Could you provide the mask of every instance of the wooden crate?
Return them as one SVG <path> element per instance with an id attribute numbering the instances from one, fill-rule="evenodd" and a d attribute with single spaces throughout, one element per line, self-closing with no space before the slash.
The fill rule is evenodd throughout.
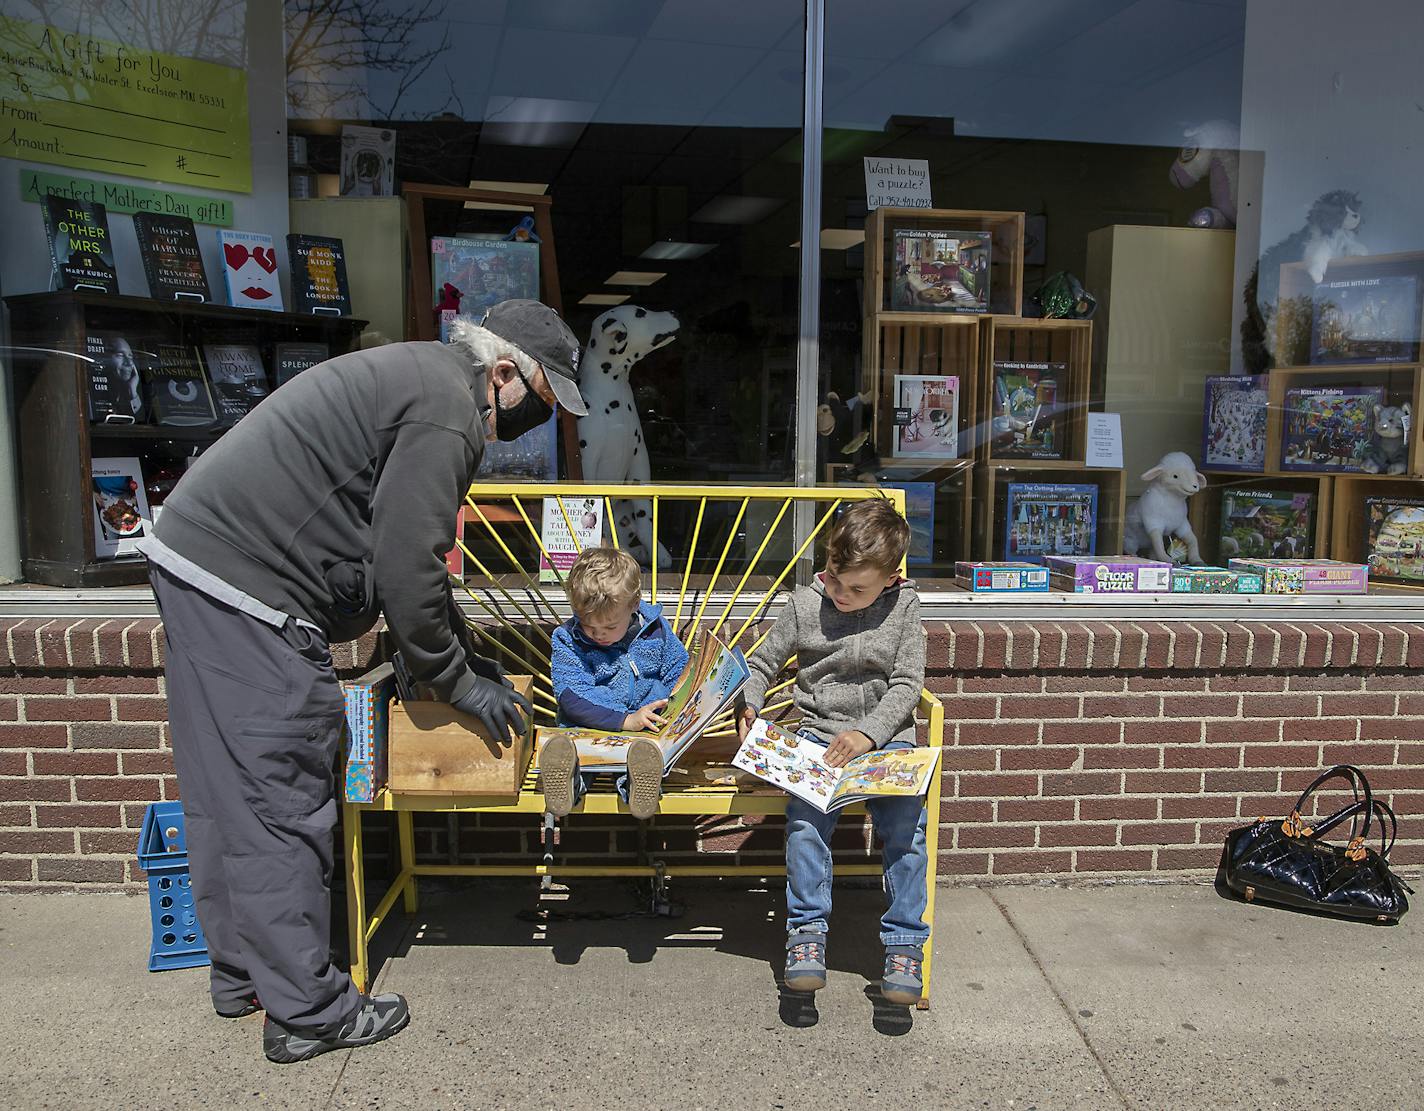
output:
<path id="1" fill-rule="evenodd" d="M 1316 514 L 1313 541 L 1312 558 L 1334 558 L 1331 540 L 1332 503 L 1335 477 L 1327 474 L 1252 474 L 1207 471 L 1208 487 L 1189 501 L 1189 520 L 1198 539 L 1203 559 L 1210 564 L 1224 565 L 1227 559 L 1220 550 L 1221 515 L 1224 495 L 1227 490 L 1256 489 L 1289 492 L 1308 492 L 1316 495 Z"/>
<path id="2" fill-rule="evenodd" d="M 1003 542 L 1006 487 L 1010 482 L 1092 484 L 1098 486 L 1098 512 L 1096 554 L 1109 555 L 1121 553 L 1126 504 L 1126 490 L 1123 471 L 1116 469 L 1086 468 L 1081 463 L 1053 461 L 986 462 L 975 468 L 974 524 L 972 558 L 986 560 L 1004 559 Z"/>
<path id="3" fill-rule="evenodd" d="M 1424 483 L 1398 476 L 1384 478 L 1364 475 L 1341 475 L 1334 478 L 1334 502 L 1330 520 L 1330 558 L 1359 563 L 1367 561 L 1367 519 L 1365 499 L 1371 496 L 1393 496 L 1424 499 Z M 1416 592 L 1424 590 L 1424 583 L 1407 583 L 1387 579 L 1381 586 L 1390 590 Z M 1376 580 L 1373 569 L 1371 575 L 1372 591 Z"/>
<path id="4" fill-rule="evenodd" d="M 991 317 L 982 320 L 982 354 L 978 395 L 982 400 L 975 443 L 980 459 L 1031 464 L 1041 461 L 1001 455 L 994 442 L 994 364 L 1002 362 L 1037 362 L 1062 363 L 1066 367 L 1058 382 L 1057 403 L 1062 417 L 1063 441 L 1059 446 L 1064 461 L 1082 465 L 1086 457 L 1086 415 L 1089 403 L 1092 345 L 1092 321 L 1069 320 Z"/>
<path id="5" fill-rule="evenodd" d="M 1267 378 L 1268 402 L 1266 454 L 1267 473 L 1284 473 L 1294 475 L 1309 472 L 1281 471 L 1287 391 L 1291 388 L 1337 386 L 1384 386 L 1387 404 L 1410 403 L 1412 417 L 1408 434 L 1408 458 L 1406 474 L 1412 477 L 1424 477 L 1424 420 L 1420 420 L 1420 407 L 1424 400 L 1424 367 L 1416 363 L 1356 364 L 1330 366 L 1292 367 L 1273 370 Z M 1350 476 L 1368 480 L 1399 476 L 1374 476 L 1363 474 Z"/>
<path id="6" fill-rule="evenodd" d="M 871 212 L 867 222 L 865 258 L 865 303 L 868 314 L 884 314 L 891 311 L 889 280 L 892 273 L 893 233 L 896 229 L 919 230 L 961 230 L 987 232 L 991 238 L 989 269 L 989 313 L 1018 316 L 1022 307 L 1024 213 L 976 210 L 879 208 Z M 937 318 L 955 316 L 951 311 L 928 314 Z"/>
<path id="7" fill-rule="evenodd" d="M 532 756 L 532 729 L 496 742 L 476 719 L 443 702 L 410 701 L 392 703 L 389 721 L 389 786 L 392 791 L 517 796 Z M 509 676 L 516 692 L 530 698 L 532 676 Z"/>
<path id="8" fill-rule="evenodd" d="M 970 558 L 972 525 L 972 498 L 974 462 L 969 459 L 915 462 L 900 460 L 881 460 L 881 484 L 904 482 L 928 482 L 935 486 L 931 555 L 927 562 L 910 562 L 908 569 L 911 577 L 934 578 L 953 577 L 955 562 Z"/>
<path id="9" fill-rule="evenodd" d="M 877 452 L 885 459 L 893 457 L 894 375 L 899 374 L 957 376 L 960 384 L 958 428 L 958 447 L 961 458 L 972 455 L 979 402 L 978 398 L 980 318 L 971 316 L 947 317 L 930 314 L 895 314 L 896 320 L 867 320 L 863 388 L 872 390 L 876 401 L 874 440 Z M 944 460 L 915 460 L 921 466 Z"/>

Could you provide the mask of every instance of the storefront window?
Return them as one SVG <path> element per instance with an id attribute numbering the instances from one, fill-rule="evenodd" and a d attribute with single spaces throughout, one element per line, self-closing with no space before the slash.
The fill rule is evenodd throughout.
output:
<path id="1" fill-rule="evenodd" d="M 1242 2 L 973 3 L 944 6 L 862 4 L 826 3 L 822 367 L 822 478 L 901 483 L 910 495 L 920 577 L 949 586 L 958 562 L 1130 553 L 1225 566 L 1232 557 L 1325 558 L 1372 564 L 1377 584 L 1420 582 L 1424 459 L 1409 414 L 1418 408 L 1420 304 L 1424 294 L 1424 242 L 1417 199 L 1402 183 L 1418 175 L 1420 154 L 1397 140 L 1412 93 L 1400 30 L 1421 25 L 1416 5 L 1382 2 L 1342 31 L 1324 3 Z M 1151 526 L 1168 527 L 1160 552 Z"/>

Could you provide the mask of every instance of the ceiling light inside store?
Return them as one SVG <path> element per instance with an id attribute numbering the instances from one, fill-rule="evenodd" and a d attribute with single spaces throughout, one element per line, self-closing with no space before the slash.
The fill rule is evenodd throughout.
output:
<path id="1" fill-rule="evenodd" d="M 825 250 L 848 250 L 863 244 L 865 234 L 863 229 L 833 229 L 829 228 L 821 230 L 820 239 L 820 247 Z M 801 240 L 797 240 L 789 246 L 799 249 Z"/>
<path id="2" fill-rule="evenodd" d="M 577 143 L 597 107 L 594 102 L 526 97 L 491 96 L 488 101 L 484 121 L 481 126 L 480 144 L 546 147 L 572 147 Z"/>
<path id="3" fill-rule="evenodd" d="M 618 271 L 605 281 L 604 285 L 649 286 L 666 276 L 665 272 L 627 271 Z"/>
<path id="4" fill-rule="evenodd" d="M 639 258 L 659 260 L 686 260 L 700 258 L 715 249 L 716 244 L 681 242 L 668 240 L 655 242 L 640 254 Z"/>
<path id="5" fill-rule="evenodd" d="M 694 222 L 721 224 L 746 225 L 757 223 L 781 207 L 786 202 L 779 198 L 760 196 L 720 195 L 710 200 L 691 217 Z"/>
<path id="6" fill-rule="evenodd" d="M 479 190 L 517 193 L 541 196 L 547 192 L 548 187 L 546 183 L 483 180 L 470 180 L 469 188 Z M 486 211 L 505 210 L 511 211 L 532 212 L 534 208 L 524 205 L 488 203 L 466 201 L 464 207 L 468 209 L 477 209 Z"/>
<path id="7" fill-rule="evenodd" d="M 580 299 L 579 304 L 605 306 L 614 306 L 627 301 L 631 294 L 615 294 L 589 293 Z"/>

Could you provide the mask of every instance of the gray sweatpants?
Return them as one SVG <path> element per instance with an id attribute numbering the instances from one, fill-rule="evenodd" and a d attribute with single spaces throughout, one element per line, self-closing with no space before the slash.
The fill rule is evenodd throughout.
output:
<path id="1" fill-rule="evenodd" d="M 164 625 L 170 732 L 184 813 L 196 908 L 212 957 L 211 990 L 216 1007 L 231 1011 L 254 992 L 270 1017 L 286 1025 L 322 1027 L 343 1022 L 357 1011 L 360 998 L 349 976 L 332 963 L 330 952 L 330 887 L 336 814 L 334 766 L 342 735 L 343 701 L 328 647 L 319 634 L 290 620 L 280 629 L 216 601 L 155 565 L 149 572 Z"/>

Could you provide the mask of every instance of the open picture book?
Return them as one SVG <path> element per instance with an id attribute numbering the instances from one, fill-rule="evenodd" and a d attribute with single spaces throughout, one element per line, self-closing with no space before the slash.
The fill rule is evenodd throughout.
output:
<path id="1" fill-rule="evenodd" d="M 668 723 L 658 732 L 608 732 L 576 727 L 540 727 L 537 731 L 537 744 L 540 750 L 552 736 L 568 736 L 577 748 L 580 771 L 620 773 L 625 772 L 627 747 L 637 737 L 653 738 L 663 750 L 664 769 L 670 769 L 676 762 L 730 703 L 750 675 L 742 651 L 728 647 L 714 634 L 708 632 L 699 635 L 681 677 L 669 696 L 667 705 L 660 713 Z"/>
<path id="2" fill-rule="evenodd" d="M 911 749 L 873 750 L 836 769 L 824 761 L 826 747 L 758 717 L 731 763 L 781 788 L 824 813 L 877 797 L 925 795 L 937 771 L 941 750 L 936 747 L 918 747 Z"/>

